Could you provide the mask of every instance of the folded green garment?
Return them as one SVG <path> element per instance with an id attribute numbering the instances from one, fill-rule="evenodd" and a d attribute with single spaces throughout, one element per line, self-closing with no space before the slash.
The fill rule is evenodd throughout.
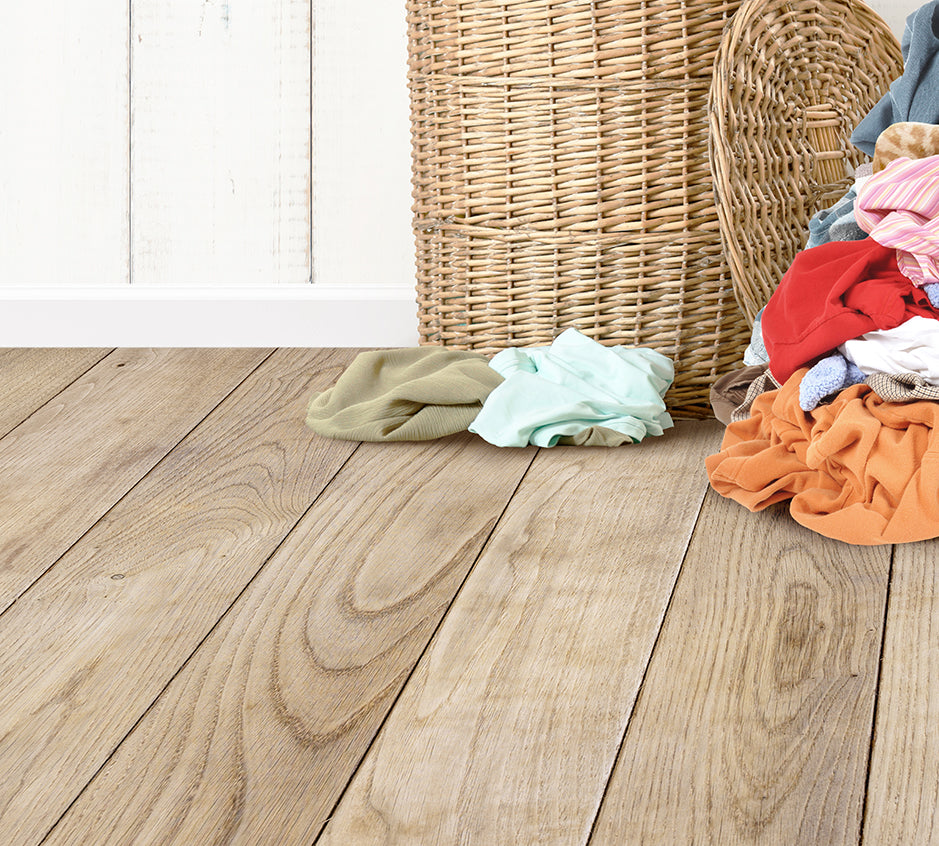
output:
<path id="1" fill-rule="evenodd" d="M 432 347 L 364 352 L 358 355 L 332 388 L 315 396 L 309 405 L 306 422 L 317 433 L 331 438 L 382 442 L 430 440 L 464 431 L 481 410 L 484 400 L 504 378 L 488 366 L 488 359 L 482 354 Z"/>

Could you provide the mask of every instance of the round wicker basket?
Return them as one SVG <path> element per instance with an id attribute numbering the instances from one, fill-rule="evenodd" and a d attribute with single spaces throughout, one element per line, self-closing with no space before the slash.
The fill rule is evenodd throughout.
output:
<path id="1" fill-rule="evenodd" d="M 711 102 L 711 157 L 721 236 L 736 297 L 749 322 L 764 305 L 797 254 L 806 244 L 810 216 L 840 198 L 851 184 L 855 167 L 868 158 L 849 143 L 850 133 L 904 69 L 899 44 L 885 23 L 863 3 L 849 0 L 745 0 L 725 32 L 715 63 Z"/>

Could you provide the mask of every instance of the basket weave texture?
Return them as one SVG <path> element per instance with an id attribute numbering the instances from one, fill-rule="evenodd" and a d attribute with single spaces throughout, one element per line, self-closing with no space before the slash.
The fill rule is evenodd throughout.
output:
<path id="1" fill-rule="evenodd" d="M 572 326 L 603 343 L 650 347 L 673 358 L 677 377 L 665 401 L 676 416 L 709 417 L 708 391 L 713 378 L 738 364 L 749 337 L 748 323 L 736 302 L 721 243 L 708 157 L 708 100 L 714 61 L 724 27 L 740 2 L 594 0 L 408 0 L 409 82 L 412 113 L 414 223 L 421 342 L 490 353 L 505 347 L 547 344 L 563 329 Z"/>
<path id="2" fill-rule="evenodd" d="M 810 216 L 841 198 L 851 185 L 854 168 L 868 158 L 848 142 L 852 131 L 903 70 L 901 50 L 888 26 L 863 3 L 847 0 L 745 0 L 725 32 L 715 63 L 711 105 L 711 156 L 721 235 L 736 297 L 750 322 L 767 300 L 807 239 Z"/>

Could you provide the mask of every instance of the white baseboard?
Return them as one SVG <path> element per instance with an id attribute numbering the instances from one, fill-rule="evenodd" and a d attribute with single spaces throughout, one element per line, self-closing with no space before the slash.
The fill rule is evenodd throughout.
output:
<path id="1" fill-rule="evenodd" d="M 235 287 L 115 286 L 85 287 L 0 287 L 0 347 L 404 347 L 418 345 L 416 296 L 413 287 L 387 284 L 328 285 L 319 284 L 299 286 Z"/>

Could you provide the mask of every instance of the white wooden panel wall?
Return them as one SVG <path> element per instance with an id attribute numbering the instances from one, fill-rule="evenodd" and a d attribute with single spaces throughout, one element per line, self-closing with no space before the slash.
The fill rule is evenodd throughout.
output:
<path id="1" fill-rule="evenodd" d="M 314 215 L 314 281 L 333 284 L 385 283 L 413 287 L 415 278 L 414 241 L 411 233 L 410 126 L 406 73 L 407 63 L 407 36 L 404 0 L 357 0 L 314 0 Z"/>
<path id="2" fill-rule="evenodd" d="M 311 8 L 308 0 L 132 0 L 131 126 L 132 282 L 144 284 L 185 283 L 307 283 L 311 276 L 311 131 L 310 92 Z"/>
<path id="3" fill-rule="evenodd" d="M 409 163 L 404 5 L 383 0 L 348 3 L 342 0 L 3 0 L 0 36 L 0 346 L 77 345 L 303 345 L 406 346 L 417 341 L 410 228 Z M 313 17 L 325 22 L 316 39 L 324 66 L 317 85 L 319 135 L 325 156 L 314 168 L 312 105 Z M 323 256 L 313 285 L 313 171 L 320 173 L 317 213 L 329 223 L 317 237 Z"/>
<path id="4" fill-rule="evenodd" d="M 0 345 L 117 344 L 407 345 L 415 342 L 404 0 L 3 0 L 0 16 Z M 906 16 L 921 5 L 921 0 L 869 0 L 899 36 Z"/>
<path id="5" fill-rule="evenodd" d="M 129 143 L 128 54 L 128 4 L 104 0 L 3 0 L 0 16 L 0 282 L 26 284 L 115 284 L 128 282 L 128 147 Z"/>

